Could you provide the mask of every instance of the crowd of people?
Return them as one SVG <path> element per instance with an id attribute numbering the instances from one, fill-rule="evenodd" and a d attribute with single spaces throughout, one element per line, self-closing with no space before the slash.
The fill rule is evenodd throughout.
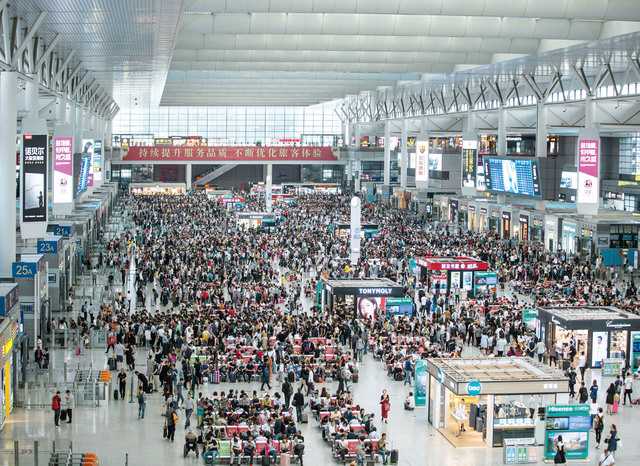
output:
<path id="1" fill-rule="evenodd" d="M 303 397 L 319 396 L 320 386 L 332 381 L 339 383 L 333 395 L 321 388 L 329 398 L 346 396 L 350 381 L 357 380 L 359 362 L 368 351 L 385 362 L 388 375 L 410 384 L 413 360 L 428 357 L 459 357 L 467 347 L 477 347 L 482 354 L 503 357 L 526 355 L 555 364 L 566 358 L 578 369 L 578 346 L 546 348 L 525 323 L 521 312 L 532 303 L 543 305 L 613 305 L 637 312 L 637 289 L 633 280 L 623 283 L 599 283 L 594 279 L 600 263 L 569 260 L 562 253 L 545 251 L 541 245 L 503 241 L 490 233 L 463 232 L 431 221 L 428 215 L 409 216 L 380 203 L 363 203 L 362 218 L 379 225 L 379 235 L 361 240 L 361 256 L 356 265 L 349 263 L 349 240 L 334 233 L 332 225 L 348 220 L 349 204 L 346 195 L 298 195 L 293 204 L 276 204 L 276 226 L 250 229 L 238 225 L 235 214 L 202 194 L 136 196 L 128 200 L 135 229 L 106 242 L 106 253 L 98 260 L 109 269 L 109 284 L 113 286 L 115 273 L 124 285 L 128 271 L 134 275 L 135 298 L 125 291 L 95 314 L 83 308 L 76 325 L 108 329 L 108 348 L 119 370 L 135 367 L 136 348 L 149 348 L 145 371 L 136 372 L 141 393 L 160 392 L 167 401 L 167 423 L 172 420 L 175 409 L 192 400 L 196 408 L 205 452 L 215 450 L 216 426 L 246 423 L 247 430 L 236 436 L 246 443 L 264 435 L 268 441 L 292 441 L 291 453 L 304 440 L 298 431 L 287 424 L 287 419 L 300 421 L 305 402 L 289 405 L 298 393 Z M 413 314 L 391 317 L 378 312 L 370 319 L 344 304 L 322 309 L 313 303 L 305 313 L 304 296 L 320 278 L 361 278 L 374 276 L 388 278 L 400 283 L 417 304 Z M 489 262 L 489 269 L 498 271 L 498 282 L 509 285 L 513 292 L 505 296 L 495 288 L 480 298 L 462 297 L 458 288 L 445 295 L 418 281 L 410 269 L 409 259 L 424 256 L 466 256 Z M 204 396 L 203 383 L 240 382 L 255 380 L 261 381 L 260 395 L 234 391 Z M 246 208 L 250 211 L 264 211 L 263 200 L 249 197 Z M 381 403 L 383 422 L 386 417 L 387 403 Z"/>

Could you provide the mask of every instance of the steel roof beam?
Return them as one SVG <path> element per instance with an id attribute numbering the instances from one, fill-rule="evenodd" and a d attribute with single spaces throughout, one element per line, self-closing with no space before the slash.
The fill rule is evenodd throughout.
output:
<path id="1" fill-rule="evenodd" d="M 10 65 L 15 66 L 19 58 L 26 48 L 28 44 L 36 33 L 38 28 L 41 24 L 47 14 L 46 12 L 40 12 L 37 18 L 28 30 L 22 41 L 18 46 L 16 52 L 11 54 L 11 58 Z"/>

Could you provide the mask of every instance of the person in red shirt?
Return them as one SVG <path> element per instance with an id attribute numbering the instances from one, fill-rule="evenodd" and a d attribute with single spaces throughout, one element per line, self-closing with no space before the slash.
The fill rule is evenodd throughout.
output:
<path id="1" fill-rule="evenodd" d="M 60 426 L 61 403 L 60 391 L 57 391 L 55 396 L 53 397 L 52 402 L 51 409 L 53 410 L 54 414 L 54 420 L 55 426 Z"/>

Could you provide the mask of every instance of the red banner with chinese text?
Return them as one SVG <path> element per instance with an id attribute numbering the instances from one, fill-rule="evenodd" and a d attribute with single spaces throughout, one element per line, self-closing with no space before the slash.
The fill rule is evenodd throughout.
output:
<path id="1" fill-rule="evenodd" d="M 339 148 L 329 147 L 187 147 L 153 146 L 151 147 L 135 147 L 123 148 L 123 161 L 138 161 L 148 163 L 154 161 L 179 162 L 196 162 L 200 161 L 213 162 L 227 161 L 232 162 L 257 162 L 262 161 L 285 162 L 303 162 L 308 161 L 333 162 L 338 161 Z"/>

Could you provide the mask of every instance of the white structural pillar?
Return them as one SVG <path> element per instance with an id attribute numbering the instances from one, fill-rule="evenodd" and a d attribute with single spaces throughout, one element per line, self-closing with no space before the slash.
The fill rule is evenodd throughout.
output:
<path id="1" fill-rule="evenodd" d="M 351 125 L 350 121 L 346 121 L 345 124 L 345 131 L 344 135 L 345 139 L 344 146 L 349 147 L 351 143 Z"/>
<path id="2" fill-rule="evenodd" d="M 39 94 L 39 82 L 37 74 L 32 74 L 27 76 L 25 94 L 25 109 L 28 114 L 28 118 L 38 118 L 39 114 L 39 104 L 38 100 Z"/>
<path id="3" fill-rule="evenodd" d="M 390 163 L 391 155 L 390 126 L 390 122 L 387 118 L 384 123 L 384 172 L 383 170 L 384 175 L 383 182 L 384 186 L 390 186 Z"/>
<path id="4" fill-rule="evenodd" d="M 267 167 L 266 184 L 265 196 L 266 204 L 266 212 L 272 212 L 272 206 L 273 202 L 272 195 L 272 172 L 273 164 L 267 164 L 266 169 Z"/>
<path id="5" fill-rule="evenodd" d="M 191 190 L 192 178 L 192 164 L 188 162 L 185 166 L 185 172 L 186 190 L 189 191 Z"/>
<path id="6" fill-rule="evenodd" d="M 592 96 L 587 96 L 585 100 L 585 125 L 584 123 L 585 128 L 594 128 L 596 125 L 596 104 Z"/>
<path id="7" fill-rule="evenodd" d="M 406 190 L 407 186 L 408 160 L 408 151 L 407 118 L 403 117 L 401 121 L 401 137 L 402 141 L 401 158 L 401 188 Z"/>
<path id="8" fill-rule="evenodd" d="M 500 106 L 498 112 L 498 128 L 497 145 L 496 149 L 497 155 L 502 157 L 506 156 L 507 150 L 507 112 L 506 107 Z"/>
<path id="9" fill-rule="evenodd" d="M 84 113 L 83 109 L 81 105 L 77 105 L 75 109 L 75 127 L 74 150 L 75 153 L 81 153 L 83 149 L 82 145 L 84 126 Z"/>
<path id="10" fill-rule="evenodd" d="M 17 103 L 17 72 L 1 72 L 0 77 L 0 101 L 2 108 L 0 115 L 0 165 L 3 169 L 0 169 L 0 237 L 2 237 L 2 245 L 0 249 L 0 277 L 11 277 L 12 264 L 16 259 L 16 184 L 14 168 L 16 164 Z"/>
<path id="11" fill-rule="evenodd" d="M 546 106 L 542 103 L 538 103 L 537 106 L 536 133 L 536 157 L 541 158 L 547 157 L 547 110 Z"/>
<path id="12" fill-rule="evenodd" d="M 342 120 L 341 127 L 341 132 L 343 140 L 342 141 L 342 146 L 348 145 L 346 143 L 347 124 L 347 122 L 343 121 Z"/>
<path id="13" fill-rule="evenodd" d="M 358 194 L 360 192 L 361 188 L 362 169 L 361 160 L 357 159 L 355 161 L 355 169 L 356 173 L 355 180 L 355 190 Z"/>
<path id="14" fill-rule="evenodd" d="M 66 121 L 68 125 L 72 126 L 74 132 L 75 132 L 76 120 L 76 106 L 75 102 L 69 100 L 68 104 L 66 116 Z M 75 150 L 75 143 L 74 145 L 74 152 Z"/>
<path id="15" fill-rule="evenodd" d="M 111 120 L 108 120 L 106 124 L 105 146 L 111 147 L 112 145 L 112 141 L 113 125 Z"/>
<path id="16" fill-rule="evenodd" d="M 360 257 L 361 225 L 361 202 L 359 197 L 355 196 L 351 198 L 350 204 L 350 261 L 351 265 L 356 265 Z"/>
<path id="17" fill-rule="evenodd" d="M 66 125 L 67 119 L 67 113 L 66 109 L 67 103 L 66 99 L 60 97 L 56 99 L 56 117 L 57 125 Z"/>
<path id="18" fill-rule="evenodd" d="M 355 146 L 356 148 L 360 148 L 361 146 L 361 141 L 360 143 L 361 135 L 361 125 L 360 123 L 356 121 L 355 124 Z"/>

